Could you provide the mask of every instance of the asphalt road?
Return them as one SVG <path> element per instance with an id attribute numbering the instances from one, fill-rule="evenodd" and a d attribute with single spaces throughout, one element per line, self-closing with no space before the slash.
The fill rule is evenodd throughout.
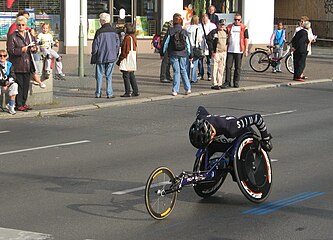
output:
<path id="1" fill-rule="evenodd" d="M 183 99 L 162 101 L 81 112 L 53 117 L 31 119 L 1 120 L 0 171 L 1 206 L 0 213 L 0 239 L 9 239 L 15 235 L 16 239 L 104 240 L 115 239 L 304 239 L 332 239 L 333 233 L 332 143 L 333 139 L 332 110 L 333 83 L 322 83 L 270 89 L 203 96 Z M 151 171 L 162 164 L 168 166 L 177 174 L 183 170 L 192 170 L 195 151 L 188 141 L 188 129 L 194 118 L 198 105 L 206 106 L 211 113 L 239 116 L 256 112 L 262 113 L 273 138 L 274 149 L 271 154 L 273 169 L 273 188 L 270 196 L 264 204 L 256 205 L 246 200 L 229 175 L 223 186 L 213 197 L 204 200 L 197 196 L 191 187 L 185 189 L 179 194 L 175 209 L 167 219 L 162 221 L 153 220 L 146 212 L 142 187 Z M 280 201 L 280 207 L 271 212 L 259 214 L 252 209 Z M 120 191 L 128 191 L 128 194 L 115 194 Z"/>

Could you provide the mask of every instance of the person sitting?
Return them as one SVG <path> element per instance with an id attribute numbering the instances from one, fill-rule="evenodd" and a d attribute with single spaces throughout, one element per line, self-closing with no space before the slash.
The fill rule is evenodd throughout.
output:
<path id="1" fill-rule="evenodd" d="M 52 48 L 56 43 L 57 42 L 53 41 L 53 37 L 51 33 L 49 33 L 49 24 L 47 23 L 43 23 L 42 26 L 42 33 L 38 34 L 37 41 L 43 54 L 46 58 L 45 65 L 46 76 L 50 75 L 51 71 L 51 59 L 54 58 L 56 63 L 56 79 L 63 80 L 65 80 L 65 75 L 62 71 L 62 64 L 60 55 L 54 50 Z"/>
<path id="2" fill-rule="evenodd" d="M 262 148 L 267 151 L 271 151 L 273 147 L 271 142 L 272 136 L 268 133 L 266 125 L 262 117 L 259 113 L 248 115 L 237 118 L 232 116 L 220 115 L 213 115 L 208 112 L 203 106 L 199 106 L 197 112 L 196 120 L 194 122 L 191 126 L 189 132 L 189 136 L 191 144 L 196 148 L 200 149 L 208 147 L 208 151 L 210 156 L 216 152 L 223 152 L 227 149 L 228 145 L 223 143 L 228 141 L 228 139 L 236 138 L 249 131 L 251 131 L 250 127 L 254 125 L 257 127 L 261 135 L 262 140 L 261 143 Z M 225 141 L 219 142 L 212 141 L 217 139 L 221 139 L 221 137 L 226 137 Z"/>
<path id="3" fill-rule="evenodd" d="M 8 61 L 7 62 L 8 55 L 7 51 L 2 49 L 1 51 L 0 49 L 0 86 L 2 86 L 2 90 L 6 91 L 7 89 L 10 98 L 9 102 L 6 106 L 7 109 L 9 113 L 13 115 L 16 114 L 15 107 L 15 100 L 16 96 L 18 93 L 18 84 L 14 81 L 15 77 L 15 74 L 13 70 L 12 63 Z"/>

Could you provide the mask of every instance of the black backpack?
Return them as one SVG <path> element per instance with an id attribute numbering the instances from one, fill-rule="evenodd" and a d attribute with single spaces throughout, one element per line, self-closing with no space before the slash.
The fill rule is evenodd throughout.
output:
<path id="1" fill-rule="evenodd" d="M 171 36 L 171 43 L 175 51 L 181 51 L 185 50 L 186 44 L 186 36 L 184 34 L 184 30 L 179 31 L 181 32 L 176 32 L 175 34 Z"/>

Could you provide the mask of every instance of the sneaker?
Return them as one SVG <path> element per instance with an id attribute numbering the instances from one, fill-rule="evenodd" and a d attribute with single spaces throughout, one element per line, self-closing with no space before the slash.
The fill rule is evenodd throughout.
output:
<path id="1" fill-rule="evenodd" d="M 186 92 L 185 90 L 185 95 L 187 95 L 191 94 L 191 90 L 187 90 Z"/>
<path id="2" fill-rule="evenodd" d="M 36 81 L 31 81 L 32 84 L 38 86 L 40 84 Z"/>
<path id="3" fill-rule="evenodd" d="M 17 108 L 18 111 L 22 111 L 27 112 L 28 110 L 23 106 Z"/>
<path id="4" fill-rule="evenodd" d="M 60 80 L 65 80 L 64 76 L 65 78 L 65 74 L 61 73 L 60 74 L 56 74 L 55 77 L 55 79 Z"/>
<path id="5" fill-rule="evenodd" d="M 219 90 L 221 88 L 217 85 L 213 85 L 212 87 L 211 85 L 211 89 Z"/>
<path id="6" fill-rule="evenodd" d="M 274 68 L 272 71 L 272 73 L 276 73 L 277 72 Z"/>
<path id="7" fill-rule="evenodd" d="M 208 81 L 211 81 L 213 79 L 210 77 L 208 77 Z"/>
<path id="8" fill-rule="evenodd" d="M 31 106 L 29 105 L 24 105 L 23 107 L 27 110 L 32 110 Z"/>
<path id="9" fill-rule="evenodd" d="M 133 93 L 132 96 L 139 96 L 141 94 L 137 93 Z"/>
<path id="10" fill-rule="evenodd" d="M 39 86 L 40 88 L 45 89 L 46 88 L 46 84 L 42 82 L 39 84 Z"/>
<path id="11" fill-rule="evenodd" d="M 172 92 L 173 97 L 174 96 L 177 96 L 177 92 Z"/>
<path id="12" fill-rule="evenodd" d="M 160 80 L 160 82 L 165 83 L 170 83 L 170 80 L 166 79 L 162 79 L 164 80 Z"/>
<path id="13" fill-rule="evenodd" d="M 8 103 L 6 106 L 6 108 L 11 115 L 12 113 L 12 115 L 16 114 L 15 107 L 14 106 L 10 106 Z"/>
<path id="14" fill-rule="evenodd" d="M 200 80 L 204 80 L 204 77 L 202 76 L 201 75 Z"/>
<path id="15" fill-rule="evenodd" d="M 282 70 L 277 70 L 277 73 L 282 73 Z"/>

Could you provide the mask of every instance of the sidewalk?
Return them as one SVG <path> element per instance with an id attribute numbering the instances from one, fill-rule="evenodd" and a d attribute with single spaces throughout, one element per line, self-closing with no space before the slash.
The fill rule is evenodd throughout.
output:
<path id="1" fill-rule="evenodd" d="M 283 63 L 283 73 L 277 74 L 273 74 L 270 69 L 263 73 L 257 73 L 250 69 L 248 62 L 249 57 L 243 59 L 243 69 L 240 84 L 240 89 L 232 88 L 224 90 L 211 90 L 212 81 L 202 80 L 192 86 L 192 95 L 184 96 L 183 86 L 181 84 L 180 93 L 176 98 L 171 95 L 172 83 L 161 83 L 159 80 L 160 65 L 161 61 L 158 54 L 142 54 L 138 53 L 138 70 L 136 73 L 137 82 L 139 87 L 140 97 L 123 98 L 119 96 L 124 93 L 124 87 L 121 73 L 116 65 L 113 74 L 113 90 L 116 97 L 108 100 L 105 93 L 105 78 L 103 81 L 102 98 L 94 98 L 95 87 L 94 66 L 90 64 L 90 55 L 84 55 L 85 77 L 82 78 L 78 77 L 78 55 L 70 54 L 63 55 L 63 60 L 64 72 L 66 75 L 66 81 L 54 80 L 54 103 L 51 105 L 43 105 L 33 106 L 33 110 L 26 112 L 19 112 L 15 115 L 0 112 L 0 119 L 43 116 L 62 114 L 75 111 L 81 111 L 126 104 L 134 104 L 159 100 L 190 97 L 207 94 L 220 94 L 233 91 L 240 91 L 264 88 L 284 86 L 300 84 L 305 84 L 292 81 L 292 75 L 285 68 Z M 332 81 L 333 73 L 331 70 L 331 64 L 333 61 L 333 48 L 319 48 L 313 47 L 313 55 L 309 57 L 307 61 L 306 72 L 310 79 L 304 83 L 309 83 L 327 81 Z M 319 64 L 316 63 L 318 58 L 325 59 Z"/>

